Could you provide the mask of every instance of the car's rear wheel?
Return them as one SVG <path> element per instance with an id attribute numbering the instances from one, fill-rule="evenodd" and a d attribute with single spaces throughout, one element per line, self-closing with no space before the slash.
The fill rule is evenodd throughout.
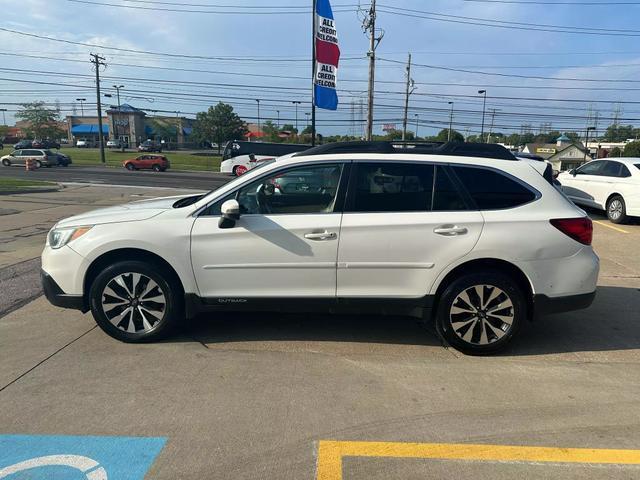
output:
<path id="1" fill-rule="evenodd" d="M 131 163 L 127 163 L 125 166 L 126 169 L 130 171 L 131 171 L 135 170 L 135 166 Z"/>
<path id="2" fill-rule="evenodd" d="M 246 167 L 242 165 L 238 165 L 233 168 L 233 174 L 236 176 L 240 176 L 244 174 L 248 171 L 247 167 Z"/>
<path id="3" fill-rule="evenodd" d="M 42 162 L 40 160 L 36 160 L 35 163 L 35 164 L 38 169 L 41 168 L 42 168 Z"/>
<path id="4" fill-rule="evenodd" d="M 436 315 L 436 324 L 439 332 L 453 347 L 467 354 L 479 355 L 494 353 L 506 347 L 519 330 L 527 315 L 527 306 L 525 294 L 512 278 L 502 273 L 473 273 L 459 277 L 447 286 L 439 300 Z"/>
<path id="5" fill-rule="evenodd" d="M 97 276 L 90 289 L 90 304 L 92 313 L 97 323 L 107 334 L 121 341 L 133 343 L 156 341 L 169 335 L 184 317 L 183 297 L 179 286 L 171 273 L 156 265 L 137 261 L 122 261 L 109 266 Z"/>
<path id="6" fill-rule="evenodd" d="M 8 159 L 3 159 L 2 162 L 3 166 L 6 166 L 7 167 L 11 166 L 11 161 Z"/>
<path id="7" fill-rule="evenodd" d="M 156 172 L 160 172 L 162 169 L 160 165 L 156 164 L 155 163 L 152 167 L 152 170 Z"/>
<path id="8" fill-rule="evenodd" d="M 626 212 L 626 205 L 624 200 L 622 196 L 616 195 L 609 199 L 607 206 L 607 216 L 610 221 L 617 224 L 625 223 L 628 219 Z"/>

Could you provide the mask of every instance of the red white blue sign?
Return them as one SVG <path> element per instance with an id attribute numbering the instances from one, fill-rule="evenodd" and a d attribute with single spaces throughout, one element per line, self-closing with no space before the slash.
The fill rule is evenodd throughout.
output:
<path id="1" fill-rule="evenodd" d="M 338 98 L 336 90 L 337 82 L 337 72 L 339 64 L 340 52 L 334 17 L 329 0 L 317 0 L 315 16 L 316 28 L 315 46 L 316 60 L 316 67 L 314 79 L 314 98 L 316 107 L 331 110 L 336 110 L 338 105 Z"/>

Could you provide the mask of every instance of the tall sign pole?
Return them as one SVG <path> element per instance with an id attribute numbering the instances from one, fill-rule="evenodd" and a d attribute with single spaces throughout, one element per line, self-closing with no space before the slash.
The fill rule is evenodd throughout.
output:
<path id="1" fill-rule="evenodd" d="M 313 54 L 312 58 L 313 70 L 312 122 L 311 126 L 312 134 L 312 145 L 315 145 L 316 135 L 316 107 L 329 110 L 337 110 L 338 105 L 337 86 L 337 74 L 340 56 L 337 33 L 332 9 L 329 0 L 313 0 L 314 11 L 313 16 Z"/>
<path id="2" fill-rule="evenodd" d="M 315 89 L 316 81 L 317 59 L 316 45 L 317 31 L 317 0 L 312 0 L 313 5 L 312 14 L 312 98 L 311 121 L 311 135 L 312 133 L 311 145 L 315 147 L 316 139 L 316 106 Z"/>

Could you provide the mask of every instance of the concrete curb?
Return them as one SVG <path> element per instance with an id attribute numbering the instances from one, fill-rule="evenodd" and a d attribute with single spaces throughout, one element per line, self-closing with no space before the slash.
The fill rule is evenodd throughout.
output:
<path id="1" fill-rule="evenodd" d="M 65 187 L 58 185 L 55 187 L 40 187 L 42 188 L 34 187 L 29 187 L 21 188 L 13 190 L 0 190 L 0 196 L 5 195 L 27 194 L 30 193 L 47 193 L 56 192 L 60 190 Z"/>

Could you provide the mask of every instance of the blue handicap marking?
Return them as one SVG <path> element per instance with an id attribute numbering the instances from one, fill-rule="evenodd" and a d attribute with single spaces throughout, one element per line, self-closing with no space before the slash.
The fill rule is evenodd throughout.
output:
<path id="1" fill-rule="evenodd" d="M 126 437 L 74 436 L 20 435 L 0 435 L 0 480 L 142 480 L 166 442 L 166 438 L 156 437 Z"/>

